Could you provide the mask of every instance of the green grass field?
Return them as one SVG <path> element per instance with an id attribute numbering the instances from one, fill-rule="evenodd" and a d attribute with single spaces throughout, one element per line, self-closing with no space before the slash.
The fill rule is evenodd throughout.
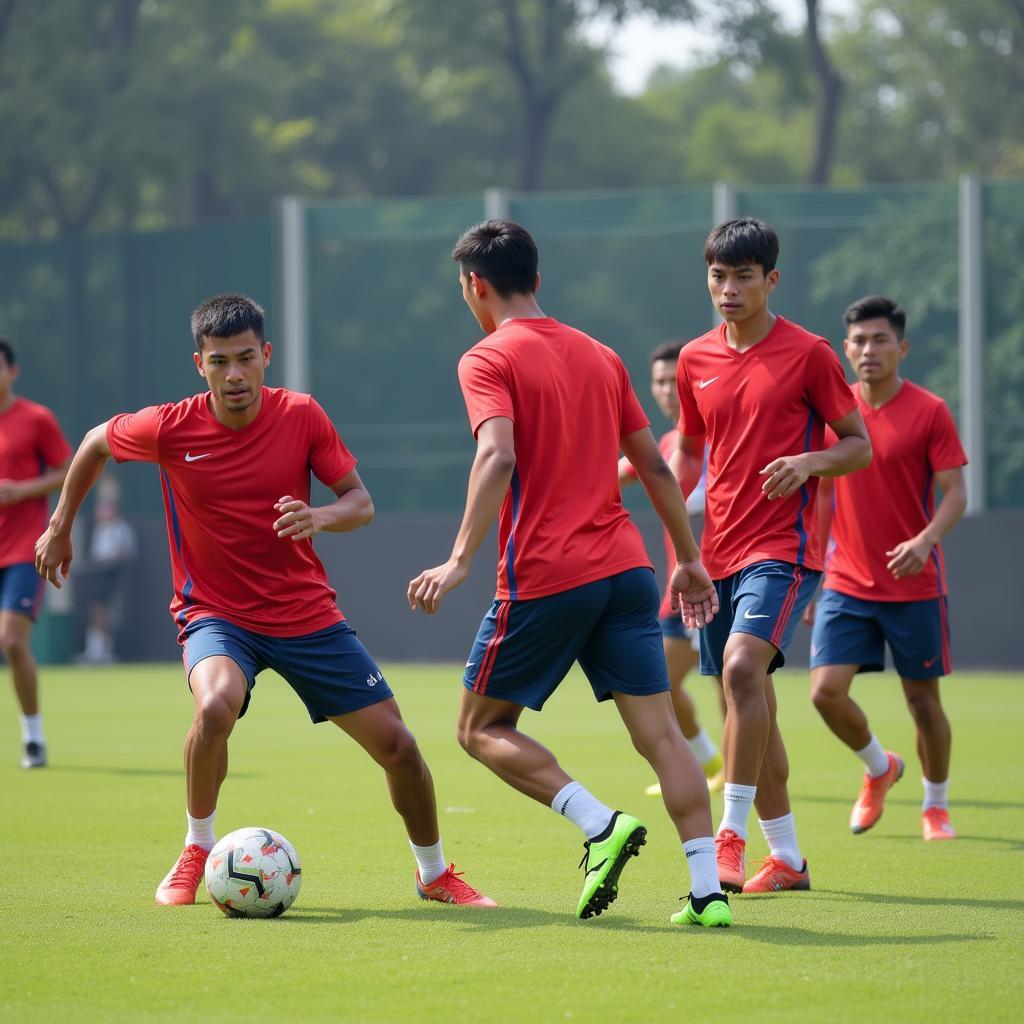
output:
<path id="1" fill-rule="evenodd" d="M 826 732 L 809 703 L 805 672 L 780 673 L 777 679 L 799 834 L 812 872 L 812 892 L 733 898 L 736 927 L 728 931 L 678 928 L 667 922 L 689 885 L 677 838 L 660 802 L 642 795 L 650 773 L 629 746 L 612 705 L 595 706 L 581 677 L 571 676 L 542 715 L 526 715 L 523 726 L 555 749 L 565 767 L 608 803 L 644 817 L 649 844 L 623 875 L 618 902 L 598 920 L 576 921 L 581 840 L 572 825 L 506 788 L 458 748 L 452 727 L 459 695 L 458 668 L 395 665 L 388 676 L 435 775 L 446 854 L 502 906 L 495 912 L 460 910 L 415 899 L 411 856 L 379 771 L 332 725 L 312 728 L 286 684 L 265 674 L 231 743 L 231 773 L 218 810 L 218 835 L 244 825 L 266 825 L 285 833 L 302 855 L 305 882 L 295 907 L 277 921 L 225 919 L 204 895 L 195 907 L 161 909 L 153 905 L 154 888 L 180 850 L 184 829 L 180 747 L 192 710 L 178 666 L 47 670 L 42 678 L 51 767 L 34 773 L 19 772 L 15 705 L 8 689 L 0 700 L 6 726 L 0 757 L 5 854 L 0 886 L 0 1021 L 298 1020 L 393 1021 L 869 1021 L 1020 1020 L 1024 1001 L 1024 905 L 1018 891 L 1024 865 L 1024 779 L 1020 735 L 1024 712 L 1024 676 L 959 674 L 944 689 L 954 730 L 953 821 L 961 836 L 953 843 L 924 844 L 919 833 L 920 786 L 909 721 L 892 676 L 866 677 L 857 690 L 883 743 L 907 755 L 908 769 L 875 830 L 856 838 L 847 831 L 848 813 L 859 784 L 859 763 Z M 707 721 L 716 726 L 712 686 L 700 679 L 691 682 Z M 754 821 L 749 856 L 766 852 Z"/>

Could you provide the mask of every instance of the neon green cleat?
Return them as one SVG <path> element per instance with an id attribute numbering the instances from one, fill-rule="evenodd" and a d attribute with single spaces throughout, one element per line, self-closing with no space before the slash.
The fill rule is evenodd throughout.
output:
<path id="1" fill-rule="evenodd" d="M 709 760 L 702 765 L 702 768 L 706 778 L 709 792 L 719 792 L 723 790 L 725 781 L 724 772 L 724 764 L 722 756 L 720 752 L 716 752 Z"/>
<path id="2" fill-rule="evenodd" d="M 672 915 L 670 919 L 672 923 L 681 925 L 686 924 L 699 925 L 705 927 L 732 927 L 733 919 L 727 897 L 724 893 L 713 893 L 708 896 L 697 899 L 691 895 L 684 910 Z"/>
<path id="3" fill-rule="evenodd" d="M 582 893 L 576 912 L 577 918 L 584 919 L 599 915 L 616 899 L 618 878 L 630 857 L 639 855 L 640 847 L 646 843 L 646 829 L 636 817 L 616 811 L 609 824 L 606 838 L 587 840 L 584 844 L 586 852 L 579 866 L 585 868 L 585 879 Z"/>

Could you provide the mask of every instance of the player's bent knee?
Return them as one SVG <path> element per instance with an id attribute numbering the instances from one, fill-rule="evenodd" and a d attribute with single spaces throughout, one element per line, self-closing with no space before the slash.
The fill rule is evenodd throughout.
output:
<path id="1" fill-rule="evenodd" d="M 764 668 L 744 651 L 737 651 L 728 655 L 723 668 L 727 699 L 734 701 L 742 701 L 763 695 L 765 683 Z"/>
<path id="2" fill-rule="evenodd" d="M 403 725 L 399 725 L 394 732 L 386 750 L 379 762 L 385 771 L 401 773 L 420 770 L 423 763 L 422 757 L 416 740 L 412 733 Z"/>
<path id="3" fill-rule="evenodd" d="M 234 701 L 219 693 L 213 692 L 204 696 L 197 708 L 197 719 L 204 733 L 215 735 L 226 735 L 230 733 L 238 717 L 241 705 L 236 705 Z"/>

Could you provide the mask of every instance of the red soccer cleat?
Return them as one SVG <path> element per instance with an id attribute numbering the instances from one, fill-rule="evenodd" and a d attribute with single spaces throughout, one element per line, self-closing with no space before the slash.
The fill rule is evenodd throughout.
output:
<path id="1" fill-rule="evenodd" d="M 194 904 L 196 892 L 203 876 L 205 866 L 209 853 L 201 846 L 191 844 L 186 846 L 175 864 L 160 884 L 156 892 L 156 904 L 163 906 Z"/>
<path id="2" fill-rule="evenodd" d="M 770 856 L 763 860 L 758 870 L 744 886 L 742 892 L 747 893 L 763 893 L 787 890 L 810 890 L 809 870 L 805 859 L 801 871 L 796 871 L 781 859 Z"/>
<path id="3" fill-rule="evenodd" d="M 923 837 L 925 841 L 940 840 L 950 840 L 955 838 L 956 834 L 950 822 L 948 810 L 944 808 L 930 807 L 923 811 L 921 820 Z"/>
<path id="4" fill-rule="evenodd" d="M 744 891 L 745 879 L 745 849 L 746 841 L 731 829 L 724 829 L 715 836 L 718 874 L 721 887 L 724 891 L 738 893 Z"/>
<path id="5" fill-rule="evenodd" d="M 887 752 L 889 767 L 883 775 L 874 778 L 865 774 L 860 793 L 851 812 L 850 829 L 855 834 L 863 833 L 872 827 L 882 816 L 885 796 L 894 784 L 900 780 L 904 772 L 904 762 L 899 756 L 891 752 Z"/>
<path id="6" fill-rule="evenodd" d="M 462 879 L 462 872 L 456 872 L 452 862 L 443 874 L 428 885 L 421 884 L 418 869 L 415 874 L 416 891 L 422 900 L 433 900 L 445 903 L 484 908 L 497 908 L 496 902 L 476 890 Z"/>

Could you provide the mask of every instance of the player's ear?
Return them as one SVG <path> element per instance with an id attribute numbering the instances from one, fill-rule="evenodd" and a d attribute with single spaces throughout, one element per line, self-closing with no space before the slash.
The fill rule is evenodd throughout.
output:
<path id="1" fill-rule="evenodd" d="M 899 341 L 899 349 L 901 361 L 907 357 L 910 347 L 910 342 L 908 338 L 904 337 Z"/>
<path id="2" fill-rule="evenodd" d="M 269 367 L 272 351 L 272 347 L 270 342 L 265 340 L 263 344 L 263 350 L 264 368 Z"/>
<path id="3" fill-rule="evenodd" d="M 539 272 L 535 276 L 534 288 L 533 290 L 535 295 L 538 292 L 541 284 L 541 276 Z"/>
<path id="4" fill-rule="evenodd" d="M 777 284 L 780 278 L 780 271 L 776 268 L 769 272 L 766 278 L 767 284 L 767 288 L 769 292 L 773 291 Z"/>
<path id="5" fill-rule="evenodd" d="M 196 350 L 193 354 L 194 363 L 201 377 L 206 377 L 202 359 L 202 353 Z"/>

